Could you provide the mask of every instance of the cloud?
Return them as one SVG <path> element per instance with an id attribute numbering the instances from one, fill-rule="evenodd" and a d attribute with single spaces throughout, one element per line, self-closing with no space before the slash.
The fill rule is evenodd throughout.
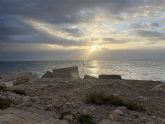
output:
<path id="1" fill-rule="evenodd" d="M 14 46 L 16 51 L 21 46 L 20 52 L 24 52 L 27 44 L 31 44 L 31 50 L 34 51 L 44 44 L 58 46 L 64 49 L 68 49 L 72 47 L 76 48 L 80 47 L 82 49 L 93 44 L 100 43 L 103 47 L 109 44 L 123 45 L 128 44 L 133 42 L 138 44 L 140 41 L 143 46 L 147 39 L 149 43 L 151 43 L 159 41 L 164 42 L 165 38 L 164 34 L 165 26 L 163 20 L 165 20 L 164 12 L 165 0 L 85 0 L 28 0 L 0 0 L 0 47 L 8 52 L 13 50 L 11 46 Z"/>
<path id="2" fill-rule="evenodd" d="M 155 31 L 141 30 L 136 30 L 135 33 L 137 35 L 141 36 L 141 37 L 154 38 L 155 41 L 155 39 L 160 40 L 165 40 L 165 33 Z"/>
<path id="3" fill-rule="evenodd" d="M 154 27 L 159 27 L 160 26 L 159 23 L 152 23 L 151 25 Z"/>
<path id="4" fill-rule="evenodd" d="M 109 38 L 104 38 L 104 41 L 106 41 L 102 44 L 123 44 L 130 41 L 129 39 L 125 40 L 127 39 L 121 39 L 123 40 L 119 39 Z"/>

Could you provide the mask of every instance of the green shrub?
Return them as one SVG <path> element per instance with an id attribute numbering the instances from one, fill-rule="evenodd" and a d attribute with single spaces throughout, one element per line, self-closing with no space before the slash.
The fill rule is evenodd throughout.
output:
<path id="1" fill-rule="evenodd" d="M 2 110 L 7 108 L 11 106 L 12 105 L 12 101 L 8 99 L 4 99 L 0 98 L 0 109 L 2 109 Z"/>
<path id="2" fill-rule="evenodd" d="M 0 86 L 0 91 L 5 91 L 7 88 L 8 87 Z"/>
<path id="3" fill-rule="evenodd" d="M 83 114 L 77 113 L 79 114 L 75 115 L 75 117 L 79 124 L 94 124 L 93 119 L 93 117 L 91 115 L 87 114 Z"/>
<path id="4" fill-rule="evenodd" d="M 86 96 L 85 102 L 88 104 L 97 104 L 95 105 L 109 104 L 117 106 L 126 106 L 128 109 L 141 112 L 146 110 L 142 107 L 142 106 L 135 103 L 127 100 L 123 100 L 123 99 L 117 96 L 111 95 L 106 95 L 105 93 L 101 92 L 91 92 L 93 93 L 88 93 Z"/>

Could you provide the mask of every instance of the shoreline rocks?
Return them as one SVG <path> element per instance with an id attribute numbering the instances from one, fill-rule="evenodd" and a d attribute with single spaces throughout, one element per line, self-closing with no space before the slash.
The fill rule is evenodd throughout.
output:
<path id="1" fill-rule="evenodd" d="M 121 80 L 122 79 L 120 75 L 111 75 L 101 74 L 103 75 L 99 75 L 99 79 L 117 79 Z"/>
<path id="2" fill-rule="evenodd" d="M 84 75 L 84 79 L 98 79 L 96 77 L 88 75 Z"/>
<path id="3" fill-rule="evenodd" d="M 57 69 L 53 69 L 53 77 L 58 78 L 67 78 L 76 79 L 80 79 L 78 68 L 78 66 L 74 66 L 76 67 L 61 68 Z"/>
<path id="4" fill-rule="evenodd" d="M 41 79 L 49 78 L 53 78 L 53 73 L 49 71 L 47 71 L 42 77 Z"/>
<path id="5" fill-rule="evenodd" d="M 76 67 L 71 67 L 63 68 L 53 69 L 53 72 L 48 71 L 43 75 L 41 79 L 51 78 L 55 78 L 70 79 L 80 79 L 78 68 L 78 66 L 74 66 Z"/>
<path id="6" fill-rule="evenodd" d="M 59 78 L 51 78 L 54 72 L 47 72 L 44 77 L 45 80 L 41 79 L 35 80 L 34 82 L 30 83 L 23 80 L 19 84 L 9 88 L 0 91 L 0 98 L 4 98 L 12 100 L 12 106 L 4 110 L 0 110 L 0 124 L 5 122 L 11 124 L 25 124 L 32 123 L 37 124 L 41 123 L 60 124 L 78 124 L 80 120 L 93 119 L 94 124 L 130 124 L 134 123 L 141 124 L 164 124 L 165 112 L 165 97 L 164 84 L 158 81 L 122 80 L 120 75 L 116 76 L 108 75 L 102 77 L 98 79 L 94 77 L 87 75 L 84 76 L 84 79 L 79 79 L 78 71 L 78 67 L 64 68 L 58 70 L 54 70 L 57 75 L 61 73 L 63 75 Z M 94 91 L 100 93 L 105 93 L 109 95 L 114 95 L 118 96 L 124 100 L 132 101 L 137 105 L 141 105 L 145 107 L 146 111 L 139 111 L 127 109 L 128 108 L 121 105 L 123 104 L 109 104 L 105 104 L 104 101 L 101 105 L 97 104 L 88 104 L 85 100 L 88 93 Z M 77 121 L 75 118 L 77 114 L 83 115 L 81 119 Z M 26 93 L 26 95 L 16 92 L 12 92 L 17 89 L 17 90 L 21 90 Z M 112 101 L 118 101 L 113 97 L 105 97 Z M 102 95 L 98 95 L 97 100 L 99 101 Z M 135 105 L 134 103 L 129 105 Z M 95 95 L 92 97 L 91 98 L 95 97 Z"/>

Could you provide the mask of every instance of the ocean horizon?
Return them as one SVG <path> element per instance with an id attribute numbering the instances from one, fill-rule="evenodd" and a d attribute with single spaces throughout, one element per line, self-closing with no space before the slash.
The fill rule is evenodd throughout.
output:
<path id="1" fill-rule="evenodd" d="M 82 79 L 85 74 L 97 77 L 100 74 L 117 74 L 121 75 L 124 79 L 146 80 L 163 81 L 165 81 L 165 59 L 135 59 L 129 60 L 121 59 L 115 60 L 117 59 L 114 60 L 85 60 L 83 63 L 83 60 L 55 60 L 47 61 L 49 60 L 39 61 L 0 61 L 0 73 L 6 73 L 15 71 L 19 71 L 32 72 L 32 73 L 37 75 L 40 77 L 47 71 L 52 71 L 53 69 L 60 68 L 75 66 L 79 66 L 79 73 Z"/>

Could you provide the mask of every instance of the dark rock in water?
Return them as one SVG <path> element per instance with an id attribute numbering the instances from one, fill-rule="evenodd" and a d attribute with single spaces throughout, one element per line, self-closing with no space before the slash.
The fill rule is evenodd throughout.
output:
<path id="1" fill-rule="evenodd" d="M 104 75 L 99 75 L 99 79 L 120 79 L 121 80 L 122 79 L 120 75 L 106 75 L 102 74 Z"/>
<path id="2" fill-rule="evenodd" d="M 47 71 L 42 77 L 42 79 L 49 78 L 53 78 L 53 73 L 49 71 Z"/>
<path id="3" fill-rule="evenodd" d="M 84 75 L 84 79 L 96 79 L 98 78 L 88 75 Z"/>
<path id="4" fill-rule="evenodd" d="M 54 69 L 53 72 L 53 77 L 56 78 L 66 78 L 75 79 L 79 79 L 80 78 L 78 68 L 78 66 L 76 66 L 74 67 L 62 68 L 58 69 Z"/>

